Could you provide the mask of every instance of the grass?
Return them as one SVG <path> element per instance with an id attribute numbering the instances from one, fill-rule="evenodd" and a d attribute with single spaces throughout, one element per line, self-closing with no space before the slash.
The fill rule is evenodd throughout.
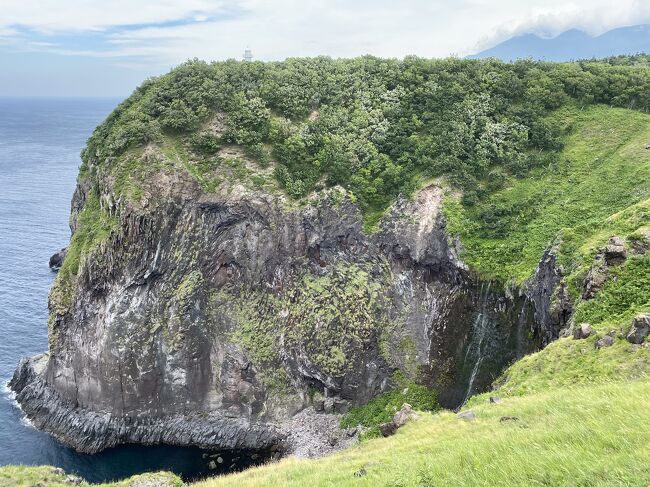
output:
<path id="1" fill-rule="evenodd" d="M 375 397 L 363 406 L 353 408 L 345 414 L 341 422 L 341 427 L 355 427 L 361 424 L 365 429 L 362 435 L 363 440 L 380 436 L 378 425 L 390 421 L 404 403 L 408 403 L 415 409 L 422 411 L 433 411 L 439 409 L 436 394 L 431 389 L 407 380 L 402 377 L 397 377 L 398 387 Z"/>
<path id="2" fill-rule="evenodd" d="M 406 425 L 391 438 L 370 440 L 348 450 L 320 460 L 303 460 L 289 458 L 276 463 L 250 469 L 238 474 L 210 479 L 199 483 L 195 487 L 246 486 L 377 486 L 561 486 L 647 486 L 650 482 L 650 463 L 646 462 L 650 449 L 650 410 L 647 406 L 650 396 L 650 383 L 647 379 L 634 382 L 550 390 L 544 393 L 522 397 L 504 398 L 501 404 L 490 404 L 485 395 L 475 398 L 471 408 L 477 415 L 476 421 L 464 422 L 449 412 L 435 414 L 421 413 L 419 419 Z M 354 476 L 363 469 L 365 476 Z M 518 420 L 500 420 L 509 416 Z"/>
<path id="3" fill-rule="evenodd" d="M 69 487 L 74 484 L 66 480 L 69 475 L 59 473 L 58 469 L 48 466 L 5 466 L 0 468 L 0 487 L 30 487 L 35 486 L 58 487 Z M 163 472 L 149 473 L 138 475 L 122 481 L 105 484 L 92 484 L 96 487 L 155 487 L 179 487 L 183 485 L 181 479 L 171 473 Z M 85 486 L 90 485 L 83 481 L 80 485 Z"/>
<path id="4" fill-rule="evenodd" d="M 575 287 L 577 277 L 586 271 L 596 250 L 612 235 L 629 235 L 641 228 L 650 229 L 650 152 L 644 148 L 650 141 L 650 115 L 628 110 L 597 106 L 586 109 L 566 108 L 553 114 L 553 124 L 567 127 L 566 145 L 557 163 L 531 172 L 524 178 L 509 181 L 503 189 L 491 195 L 477 207 L 465 207 L 457 200 L 448 197 L 445 207 L 450 232 L 460 236 L 464 247 L 462 258 L 471 268 L 484 277 L 503 281 L 521 283 L 531 276 L 545 249 L 555 242 L 560 260 Z M 500 216 L 496 222 L 492 215 Z"/>

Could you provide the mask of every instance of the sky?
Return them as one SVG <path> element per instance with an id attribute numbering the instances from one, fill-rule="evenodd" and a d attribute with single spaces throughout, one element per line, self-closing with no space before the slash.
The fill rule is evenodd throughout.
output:
<path id="1" fill-rule="evenodd" d="M 407 55 L 426 57 L 464 56 L 492 46 L 514 35 L 532 33 L 552 37 L 573 27 L 595 35 L 617 27 L 650 23 L 650 0 L 204 0 L 0 0 L 0 96 L 126 96 L 147 77 L 167 72 L 171 67 L 191 58 L 210 60 L 240 59 L 245 48 L 249 45 L 256 60 L 280 60 L 288 57 L 326 55 L 334 57 L 349 57 L 367 54 L 401 58 Z"/>

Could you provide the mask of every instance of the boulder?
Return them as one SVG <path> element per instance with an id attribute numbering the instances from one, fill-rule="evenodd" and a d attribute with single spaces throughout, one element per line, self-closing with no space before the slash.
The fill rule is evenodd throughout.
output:
<path id="1" fill-rule="evenodd" d="M 624 240 L 621 237 L 615 236 L 610 238 L 609 242 L 604 251 L 605 261 L 607 265 L 615 265 L 620 264 L 625 261 L 626 257 L 627 257 Z"/>
<path id="2" fill-rule="evenodd" d="M 349 402 L 344 400 L 337 399 L 334 401 L 333 408 L 333 412 L 339 414 L 344 414 L 348 412 L 350 408 L 350 406 Z"/>
<path id="3" fill-rule="evenodd" d="M 576 326 L 573 331 L 573 340 L 585 339 L 589 337 L 593 332 L 592 327 L 587 323 L 583 323 Z"/>
<path id="4" fill-rule="evenodd" d="M 412 409 L 411 405 L 404 403 L 401 408 L 393 417 L 393 421 L 397 428 L 402 427 L 409 420 L 416 416 Z"/>
<path id="5" fill-rule="evenodd" d="M 496 404 L 501 403 L 501 399 L 498 397 L 492 396 L 489 398 L 489 402 L 493 404 Z"/>
<path id="6" fill-rule="evenodd" d="M 397 428 L 396 424 L 392 421 L 388 421 L 390 422 L 380 424 L 379 427 L 380 432 L 384 438 L 392 435 L 396 432 Z"/>
<path id="7" fill-rule="evenodd" d="M 67 252 L 67 248 L 64 248 L 52 255 L 49 260 L 49 265 L 50 269 L 54 271 L 58 271 L 61 267 L 65 258 Z"/>
<path id="8" fill-rule="evenodd" d="M 612 346 L 614 343 L 614 339 L 611 335 L 607 335 L 597 341 L 595 346 L 599 349 Z"/>
<path id="9" fill-rule="evenodd" d="M 643 313 L 634 317 L 632 321 L 632 325 L 626 337 L 629 342 L 635 344 L 642 344 L 647 336 L 650 335 L 650 313 Z"/>
<path id="10" fill-rule="evenodd" d="M 457 416 L 460 419 L 467 421 L 473 421 L 476 417 L 475 413 L 471 410 L 470 410 L 459 413 Z"/>

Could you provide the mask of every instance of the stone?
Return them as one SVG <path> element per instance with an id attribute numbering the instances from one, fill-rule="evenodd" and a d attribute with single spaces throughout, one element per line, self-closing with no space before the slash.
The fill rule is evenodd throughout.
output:
<path id="1" fill-rule="evenodd" d="M 393 422 L 397 428 L 402 427 L 408 421 L 416 416 L 412 408 L 408 403 L 404 403 L 401 407 L 399 411 L 393 416 Z"/>
<path id="2" fill-rule="evenodd" d="M 582 295 L 582 299 L 587 300 L 592 299 L 600 290 L 605 283 L 608 277 L 608 270 L 606 265 L 601 261 L 592 267 L 589 271 L 587 275 L 583 286 L 584 290 Z"/>
<path id="3" fill-rule="evenodd" d="M 324 412 L 325 407 L 323 399 L 315 399 L 313 403 L 313 407 L 316 412 Z"/>
<path id="4" fill-rule="evenodd" d="M 354 472 L 354 476 L 357 477 L 362 477 L 366 475 L 367 475 L 367 471 L 364 469 L 366 468 L 362 468 Z"/>
<path id="5" fill-rule="evenodd" d="M 586 339 L 592 334 L 593 330 L 591 326 L 587 323 L 583 323 L 576 326 L 573 331 L 573 339 L 575 340 Z"/>
<path id="6" fill-rule="evenodd" d="M 49 265 L 50 269 L 54 271 L 58 271 L 61 267 L 65 258 L 67 252 L 67 248 L 64 248 L 52 255 L 49 260 Z"/>
<path id="7" fill-rule="evenodd" d="M 348 412 L 350 408 L 350 405 L 348 401 L 342 400 L 335 400 L 333 406 L 333 412 L 337 414 L 344 414 Z"/>
<path id="8" fill-rule="evenodd" d="M 386 437 L 391 436 L 396 432 L 397 428 L 397 427 L 393 421 L 388 421 L 390 422 L 383 423 L 379 425 L 379 430 L 383 437 Z"/>
<path id="9" fill-rule="evenodd" d="M 356 427 L 351 427 L 346 430 L 346 433 L 348 437 L 353 437 L 357 434 L 358 430 L 358 428 Z"/>
<path id="10" fill-rule="evenodd" d="M 514 416 L 504 416 L 500 418 L 500 422 L 517 421 L 519 421 L 519 418 Z"/>
<path id="11" fill-rule="evenodd" d="M 627 255 L 625 247 L 625 242 L 621 237 L 615 236 L 610 238 L 609 242 L 604 251 L 605 261 L 607 265 L 617 265 L 623 263 L 626 259 Z"/>
<path id="12" fill-rule="evenodd" d="M 614 343 L 614 339 L 611 335 L 607 335 L 597 341 L 595 345 L 598 349 L 612 346 Z"/>
<path id="13" fill-rule="evenodd" d="M 217 467 L 216 461 L 212 460 L 208 463 L 208 468 L 212 470 L 216 469 Z"/>
<path id="14" fill-rule="evenodd" d="M 80 477 L 73 475 L 68 475 L 65 480 L 65 483 L 74 485 L 78 485 L 82 483 L 83 479 Z"/>
<path id="15" fill-rule="evenodd" d="M 489 401 L 489 402 L 493 404 L 497 404 L 502 402 L 501 398 L 494 396 L 490 396 Z"/>
<path id="16" fill-rule="evenodd" d="M 224 461 L 224 459 L 220 456 L 218 456 L 216 460 L 218 464 L 222 464 Z"/>
<path id="17" fill-rule="evenodd" d="M 50 470 L 53 475 L 57 475 L 61 476 L 65 475 L 65 471 L 62 468 L 58 467 L 52 467 Z"/>
<path id="18" fill-rule="evenodd" d="M 330 414 L 334 412 L 334 406 L 335 402 L 333 398 L 327 398 L 325 399 L 324 400 L 323 411 L 328 414 Z"/>
<path id="19" fill-rule="evenodd" d="M 457 416 L 460 419 L 467 421 L 473 421 L 476 417 L 475 413 L 471 410 L 470 410 L 459 413 Z"/>
<path id="20" fill-rule="evenodd" d="M 634 317 L 632 321 L 632 325 L 627 335 L 627 341 L 633 344 L 642 344 L 650 333 L 650 313 L 643 313 Z"/>

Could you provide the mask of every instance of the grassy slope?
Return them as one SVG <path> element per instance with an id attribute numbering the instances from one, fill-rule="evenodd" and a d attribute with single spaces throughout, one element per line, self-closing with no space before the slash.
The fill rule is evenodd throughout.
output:
<path id="1" fill-rule="evenodd" d="M 612 235 L 628 236 L 640 228 L 650 229 L 650 151 L 644 148 L 650 141 L 650 116 L 639 112 L 598 106 L 582 110 L 567 108 L 553 114 L 554 123 L 562 124 L 570 130 L 564 150 L 556 167 L 536 169 L 524 179 L 512 181 L 474 210 L 465 209 L 458 202 L 448 201 L 446 209 L 450 232 L 460 235 L 464 247 L 463 258 L 472 268 L 483 276 L 508 281 L 522 282 L 532 274 L 545 248 L 552 243 L 558 243 L 560 261 L 571 276 L 574 286 L 587 270 L 597 249 Z M 486 223 L 478 212 L 491 204 L 499 208 L 512 208 L 512 222 L 503 238 L 490 238 Z"/>
<path id="2" fill-rule="evenodd" d="M 650 397 L 650 381 L 646 381 L 567 390 L 555 390 L 542 394 L 506 399 L 500 404 L 490 404 L 485 396 L 475 398 L 472 407 L 478 417 L 475 421 L 465 422 L 452 413 L 422 414 L 418 420 L 407 425 L 392 438 L 371 440 L 351 449 L 317 461 L 290 459 L 230 476 L 213 479 L 200 483 L 195 487 L 246 486 L 327 486 L 331 485 L 458 486 L 506 485 L 510 486 L 559 485 L 584 486 L 647 486 L 650 481 L 650 464 L 646 460 L 650 450 L 650 409 L 646 408 Z M 516 416 L 517 421 L 500 421 L 503 416 Z M 367 474 L 361 478 L 354 475 L 362 468 Z"/>

